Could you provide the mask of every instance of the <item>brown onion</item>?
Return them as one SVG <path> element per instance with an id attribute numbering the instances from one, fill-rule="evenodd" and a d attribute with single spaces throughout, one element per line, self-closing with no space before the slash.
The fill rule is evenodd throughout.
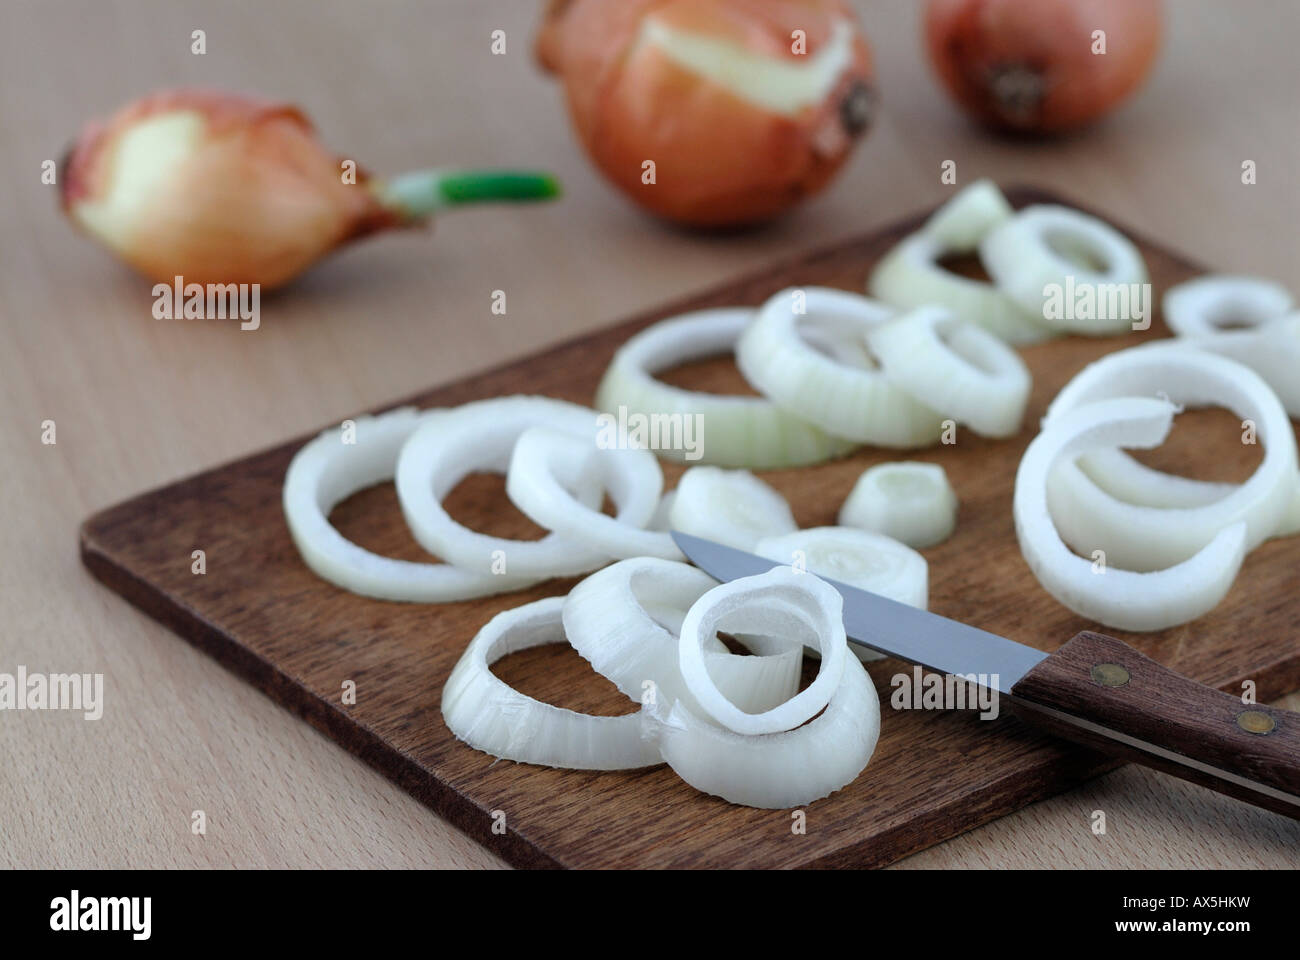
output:
<path id="1" fill-rule="evenodd" d="M 563 80 L 572 119 L 587 153 L 607 178 L 640 205 L 668 219 L 713 227 L 768 220 L 827 185 L 870 123 L 874 101 L 870 49 L 853 15 L 843 0 L 552 0 L 537 40 L 537 59 Z M 648 182 L 648 163 L 653 163 L 653 182 Z"/>
<path id="2" fill-rule="evenodd" d="M 1028 132 L 1060 132 L 1082 126 L 1105 114 L 1139 87 L 1149 72 L 1158 51 L 1162 20 L 1160 0 L 930 0 L 925 19 L 927 54 L 943 83 L 958 103 L 976 118 L 995 128 Z M 1094 52 L 1094 31 L 1104 31 L 1105 53 Z"/>

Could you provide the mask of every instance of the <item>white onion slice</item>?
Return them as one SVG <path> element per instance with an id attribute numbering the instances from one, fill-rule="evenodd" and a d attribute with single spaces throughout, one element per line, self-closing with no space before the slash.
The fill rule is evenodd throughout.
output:
<path id="1" fill-rule="evenodd" d="M 794 533 L 765 539 L 756 544 L 755 553 L 822 577 L 860 588 L 921 609 L 928 606 L 928 563 L 915 550 L 887 536 L 849 527 L 821 527 L 800 530 Z M 739 639 L 757 653 L 773 653 L 790 647 L 789 639 L 777 638 L 773 641 L 745 636 Z M 860 661 L 867 662 L 882 659 L 884 655 L 858 644 L 850 644 L 849 649 Z M 804 648 L 809 655 L 819 656 L 813 648 Z"/>
<path id="2" fill-rule="evenodd" d="M 535 523 L 591 550 L 616 558 L 650 556 L 675 559 L 684 559 L 669 534 L 644 529 L 653 518 L 660 501 L 664 476 L 657 460 L 648 450 L 635 448 L 593 450 L 591 440 L 546 427 L 534 427 L 523 431 L 515 445 L 507 474 L 507 493 L 512 502 Z M 592 469 L 620 512 L 616 519 L 578 501 L 572 492 Z"/>
<path id="3" fill-rule="evenodd" d="M 993 285 L 945 270 L 940 262 L 945 256 L 975 253 L 986 232 L 1013 215 L 1012 209 L 994 183 L 984 178 L 963 189 L 931 216 L 921 230 L 907 237 L 886 254 L 873 271 L 868 284 L 870 293 L 881 301 L 906 310 L 929 305 L 945 306 L 961 319 L 979 325 L 1005 341 L 1018 344 L 1036 343 L 1054 336 L 1058 333 L 1024 310 Z"/>
<path id="4" fill-rule="evenodd" d="M 750 383 L 779 406 L 833 434 L 864 443 L 892 447 L 913 447 L 931 444 L 939 439 L 942 417 L 888 380 L 881 370 L 843 363 L 821 352 L 799 334 L 800 323 L 835 323 L 862 338 L 888 315 L 879 304 L 845 291 L 813 287 L 784 290 L 769 298 L 736 344 L 737 365 Z"/>
<path id="5" fill-rule="evenodd" d="M 801 725 L 825 707 L 841 681 L 849 652 L 842 618 L 842 598 L 836 590 L 813 575 L 779 567 L 760 575 L 738 579 L 711 589 L 695 602 L 686 615 L 679 640 L 679 666 L 686 686 L 704 712 L 731 731 L 749 735 L 777 733 Z M 721 629 L 750 634 L 770 634 L 774 629 L 784 633 L 792 619 L 802 621 L 808 629 L 806 642 L 817 647 L 823 660 L 813 684 L 780 705 L 759 713 L 746 712 L 721 693 L 706 667 L 703 644 Z"/>
<path id="6" fill-rule="evenodd" d="M 810 573 L 875 593 L 914 607 L 925 609 L 928 603 L 928 565 L 923 556 L 908 546 L 888 536 L 849 527 L 819 527 L 804 529 L 781 536 L 766 538 L 758 543 L 754 552 L 761 556 L 803 569 Z"/>
<path id="7" fill-rule="evenodd" d="M 392 479 L 400 447 L 420 424 L 444 411 L 420 411 L 410 407 L 391 410 L 378 416 L 355 417 L 355 433 L 348 443 L 339 427 L 326 430 L 299 450 L 288 467 L 283 493 L 283 508 L 293 540 L 308 567 L 320 577 L 354 593 L 389 600 L 417 602 L 448 602 L 521 589 L 533 582 L 524 578 L 466 571 L 444 563 L 420 563 L 379 556 L 345 539 L 327 519 L 334 506 L 358 491 Z"/>
<path id="8" fill-rule="evenodd" d="M 751 550 L 761 538 L 794 531 L 797 527 L 788 504 L 778 492 L 748 471 L 704 466 L 689 468 L 678 481 L 669 516 L 672 529 L 743 550 Z"/>
<path id="9" fill-rule="evenodd" d="M 981 258 L 994 283 L 1016 303 L 1049 326 L 1078 333 L 1100 335 L 1129 331 L 1137 318 L 1130 297 L 1128 310 L 1096 309 L 1089 311 L 1061 310 L 1059 316 L 1051 316 L 1046 308 L 1049 287 L 1055 288 L 1066 301 L 1070 291 L 1092 290 L 1095 305 L 1111 301 L 1106 292 L 1148 283 L 1147 267 L 1137 247 L 1110 225 L 1074 209 L 1052 205 L 1035 205 L 1024 209 L 989 232 L 980 243 Z"/>
<path id="10" fill-rule="evenodd" d="M 1191 557 L 1228 526 L 1242 520 L 1246 525 L 1246 550 L 1250 550 L 1277 531 L 1287 517 L 1300 479 L 1294 434 L 1287 414 L 1267 384 L 1255 372 L 1230 360 L 1171 342 L 1158 342 L 1111 354 L 1085 368 L 1064 387 L 1049 407 L 1044 423 L 1047 430 L 1068 412 L 1089 401 L 1114 397 L 1163 397 L 1184 407 L 1222 406 L 1255 423 L 1257 439 L 1265 447 L 1262 462 L 1250 479 L 1224 496 L 1201 505 L 1163 508 L 1127 503 L 1102 490 L 1076 463 L 1064 459 L 1053 471 L 1047 499 L 1063 539 L 1085 554 L 1103 549 L 1107 563 L 1137 571 L 1162 569 Z M 1091 472 L 1105 469 L 1090 462 Z"/>
<path id="11" fill-rule="evenodd" d="M 729 396 L 686 390 L 657 381 L 652 374 L 691 361 L 730 352 L 755 313 L 752 308 L 740 307 L 697 311 L 654 324 L 630 338 L 616 353 L 597 390 L 595 406 L 617 418 L 621 408 L 630 422 L 633 417 L 654 418 L 684 434 L 687 417 L 701 425 L 698 462 L 723 466 L 770 469 L 818 463 L 847 453 L 853 446 L 784 411 L 763 396 Z M 683 462 L 690 451 L 662 445 L 656 453 Z"/>
<path id="12" fill-rule="evenodd" d="M 841 681 L 823 712 L 808 723 L 786 732 L 757 736 L 747 736 L 720 729 L 679 702 L 670 710 L 646 711 L 648 724 L 663 758 L 680 777 L 695 788 L 734 803 L 769 809 L 800 807 L 851 784 L 866 767 L 877 744 L 880 727 L 880 703 L 874 686 L 862 665 L 850 659 L 845 664 Z"/>
<path id="13" fill-rule="evenodd" d="M 1098 568 L 1092 561 L 1072 553 L 1058 533 L 1047 503 L 1048 476 L 1056 463 L 1090 449 L 1120 446 L 1151 448 L 1162 444 L 1171 426 L 1175 408 L 1167 402 L 1137 395 L 1089 402 L 1054 419 L 1030 444 L 1018 468 L 1013 504 L 1016 528 L 1021 550 L 1033 574 L 1050 594 L 1073 612 L 1113 628 L 1136 631 L 1158 630 L 1190 621 L 1216 607 L 1231 586 L 1244 557 L 1247 525 L 1238 521 L 1220 529 L 1211 541 L 1189 559 L 1157 572 L 1133 572 L 1106 564 Z"/>
<path id="14" fill-rule="evenodd" d="M 948 538 L 955 528 L 959 503 L 942 467 L 936 464 L 911 461 L 878 464 L 864 471 L 842 506 L 838 518 L 840 525 L 879 533 L 915 548 L 926 548 L 937 544 Z"/>
<path id="15" fill-rule="evenodd" d="M 1257 328 L 1287 314 L 1294 305 L 1293 297 L 1285 287 L 1273 281 L 1258 277 L 1237 275 L 1207 275 L 1170 287 L 1163 299 L 1163 315 L 1166 323 L 1177 336 L 1197 338 L 1219 334 L 1234 327 Z"/>
<path id="16" fill-rule="evenodd" d="M 403 513 L 416 540 L 428 550 L 471 572 L 490 573 L 503 565 L 508 574 L 543 578 L 584 573 L 608 563 L 609 556 L 551 532 L 535 542 L 500 538 L 470 530 L 451 518 L 440 502 L 467 475 L 478 470 L 505 473 L 517 438 L 531 426 L 548 426 L 590 440 L 594 452 L 597 433 L 596 413 L 585 408 L 547 397 L 508 396 L 466 404 L 431 419 L 414 432 L 402 447 L 396 470 L 396 486 Z"/>
<path id="17" fill-rule="evenodd" d="M 1300 416 L 1300 378 L 1295 374 L 1300 368 L 1300 313 L 1274 320 L 1256 329 L 1226 331 L 1176 341 L 1190 348 L 1202 349 L 1239 362 L 1255 370 L 1276 393 L 1291 416 Z"/>
<path id="18" fill-rule="evenodd" d="M 565 632 L 573 648 L 627 697 L 644 703 L 682 700 L 696 706 L 680 673 L 677 632 L 688 608 L 717 583 L 701 570 L 686 564 L 652 558 L 637 558 L 616 563 L 587 577 L 570 591 L 563 608 Z M 705 652 L 706 667 L 723 695 L 746 711 L 760 712 L 786 701 L 797 692 L 800 676 L 800 656 L 788 649 L 775 650 L 771 656 L 741 656 L 731 654 L 716 636 L 710 639 Z"/>
<path id="19" fill-rule="evenodd" d="M 593 716 L 542 703 L 513 689 L 491 672 L 491 664 L 508 654 L 546 644 L 566 642 L 561 617 L 562 597 L 552 597 L 498 614 L 483 627 L 469 645 L 443 687 L 441 710 L 449 730 L 470 746 L 499 758 L 548 766 L 594 770 L 619 770 L 651 766 L 662 762 L 655 742 L 643 737 L 643 725 L 638 712 L 622 716 Z"/>
<path id="20" fill-rule="evenodd" d="M 943 307 L 921 307 L 869 332 L 866 339 L 872 351 L 878 357 L 887 378 L 927 406 L 987 437 L 1013 436 L 1019 431 L 1033 380 L 1026 364 L 1011 347 L 981 327 L 959 320 Z"/>
<path id="21" fill-rule="evenodd" d="M 951 250 L 969 252 L 976 250 L 980 241 L 993 228 L 1014 215 L 1014 210 L 994 182 L 987 178 L 982 178 L 959 190 L 927 219 L 921 231 Z"/>

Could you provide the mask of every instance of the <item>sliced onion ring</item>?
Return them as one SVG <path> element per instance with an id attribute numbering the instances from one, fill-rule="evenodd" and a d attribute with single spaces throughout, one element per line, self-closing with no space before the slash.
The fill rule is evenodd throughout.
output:
<path id="1" fill-rule="evenodd" d="M 633 448 L 592 450 L 592 440 L 542 426 L 526 429 L 515 444 L 507 475 L 507 494 L 513 503 L 535 523 L 595 552 L 617 558 L 650 556 L 681 560 L 683 556 L 668 533 L 644 529 L 654 517 L 662 493 L 663 475 L 657 460 L 648 450 Z M 594 507 L 581 503 L 572 492 L 592 466 L 619 511 L 619 517 L 610 517 Z"/>
<path id="2" fill-rule="evenodd" d="M 1060 317 L 1049 317 L 1045 308 L 1046 289 L 1053 286 L 1062 291 L 1091 287 L 1096 295 L 1113 286 L 1143 284 L 1149 280 L 1146 265 L 1135 245 L 1107 223 L 1073 209 L 1054 205 L 1030 205 L 989 232 L 980 244 L 982 262 L 995 283 L 1019 306 L 1052 327 L 1078 333 L 1100 335 L 1131 330 L 1135 316 L 1101 316 L 1102 310 L 1091 311 L 1094 316 L 1075 316 L 1073 310 L 1063 310 Z M 1097 270 L 1083 265 L 1080 261 L 1093 261 L 1102 264 Z"/>
<path id="3" fill-rule="evenodd" d="M 705 467 L 691 467 L 682 475 L 675 490 L 669 514 L 672 529 L 749 551 L 763 537 L 792 532 L 797 526 L 787 502 L 777 491 L 748 471 Z"/>
<path id="4" fill-rule="evenodd" d="M 1235 327 L 1257 328 L 1287 314 L 1294 305 L 1293 297 L 1285 287 L 1273 281 L 1258 277 L 1237 275 L 1206 275 L 1171 287 L 1165 294 L 1162 303 L 1164 321 L 1176 335 L 1194 338 L 1217 335 Z"/>
<path id="5" fill-rule="evenodd" d="M 1247 551 L 1279 530 L 1294 498 L 1298 480 L 1296 444 L 1289 418 L 1274 393 L 1255 372 L 1230 360 L 1168 342 L 1158 342 L 1111 354 L 1085 368 L 1063 388 L 1049 407 L 1044 422 L 1046 430 L 1068 412 L 1089 401 L 1114 397 L 1162 397 L 1185 407 L 1220 405 L 1255 423 L 1257 439 L 1264 445 L 1263 461 L 1249 480 L 1224 496 L 1201 505 L 1164 508 L 1127 503 L 1102 490 L 1073 460 L 1062 460 L 1054 470 L 1048 498 L 1061 535 L 1082 550 L 1104 549 L 1109 564 L 1137 571 L 1160 569 L 1190 558 L 1230 524 L 1245 521 Z M 1094 462 L 1095 451 L 1087 452 L 1089 473 L 1103 472 L 1117 454 L 1103 452 L 1101 465 Z"/>
<path id="6" fill-rule="evenodd" d="M 443 687 L 441 711 L 451 733 L 470 746 L 500 758 L 548 766 L 592 770 L 619 770 L 651 766 L 662 762 L 656 744 L 642 736 L 643 724 L 637 712 L 622 716 L 598 716 L 579 713 L 537 701 L 508 686 L 491 671 L 491 664 L 508 654 L 544 644 L 566 642 L 561 617 L 563 597 L 551 597 L 498 614 L 482 628 L 469 645 Z"/>
<path id="7" fill-rule="evenodd" d="M 794 730 L 761 736 L 747 736 L 718 728 L 679 702 L 669 710 L 645 711 L 648 728 L 656 740 L 663 758 L 681 778 L 697 789 L 735 803 L 759 808 L 780 809 L 802 806 L 853 783 L 867 765 L 877 744 L 880 727 L 880 703 L 873 683 L 861 664 L 848 658 L 840 682 L 822 714 Z"/>
<path id="8" fill-rule="evenodd" d="M 380 599 L 415 602 L 448 602 L 521 589 L 534 581 L 516 577 L 472 572 L 441 563 L 420 563 L 379 556 L 345 539 L 328 520 L 329 512 L 340 502 L 360 490 L 392 479 L 400 447 L 418 426 L 443 411 L 421 411 L 406 406 L 377 416 L 356 417 L 354 442 L 345 443 L 339 427 L 327 430 L 298 450 L 287 471 L 283 493 L 283 508 L 292 537 L 306 565 L 322 578 L 352 592 Z"/>
<path id="9" fill-rule="evenodd" d="M 978 325 L 1005 341 L 1018 344 L 1036 343 L 1059 334 L 1016 304 L 993 284 L 961 276 L 942 267 L 941 260 L 948 256 L 975 253 L 981 240 L 991 229 L 1012 216 L 1013 211 L 997 187 L 984 178 L 963 189 L 931 216 L 922 229 L 901 241 L 880 262 L 869 277 L 868 291 L 881 301 L 906 310 L 929 305 L 945 306 L 961 319 Z"/>
<path id="10" fill-rule="evenodd" d="M 701 570 L 686 564 L 652 558 L 637 558 L 616 563 L 587 577 L 570 591 L 563 608 L 565 632 L 576 651 L 629 698 L 643 702 L 684 700 L 695 706 L 679 670 L 677 633 L 686 610 L 717 583 Z M 724 695 L 744 710 L 758 712 L 777 705 L 795 694 L 799 680 L 799 658 L 786 650 L 773 651 L 774 656 L 739 656 L 730 654 L 716 636 L 709 640 L 705 656 L 708 672 Z"/>
<path id="11" fill-rule="evenodd" d="M 882 322 L 881 305 L 845 291 L 811 287 L 784 290 L 769 298 L 739 340 L 736 354 L 738 367 L 753 386 L 783 408 L 837 436 L 885 447 L 917 447 L 935 442 L 940 434 L 942 417 L 888 380 L 883 371 L 843 363 L 826 355 L 800 336 L 798 327 L 805 317 L 835 317 L 843 324 L 851 325 L 861 338 Z M 805 314 L 795 312 L 801 305 L 807 309 Z"/>
<path id="12" fill-rule="evenodd" d="M 585 408 L 547 397 L 511 396 L 470 403 L 441 415 L 418 428 L 402 447 L 396 470 L 396 491 L 409 527 L 420 545 L 470 572 L 489 573 L 504 559 L 507 573 L 541 578 L 581 574 L 606 564 L 610 557 L 552 533 L 535 542 L 507 539 L 472 531 L 451 518 L 440 501 L 472 471 L 506 472 L 517 437 L 530 427 L 543 425 L 591 439 L 593 448 L 596 435 L 596 413 Z"/>
<path id="13" fill-rule="evenodd" d="M 1234 360 L 1251 368 L 1265 380 L 1278 396 L 1289 414 L 1300 417 L 1300 377 L 1295 376 L 1300 367 L 1300 312 L 1274 320 L 1256 329 L 1227 331 L 1176 341 L 1190 348 L 1201 349 Z"/>
<path id="14" fill-rule="evenodd" d="M 653 374 L 690 361 L 731 352 L 754 314 L 752 307 L 697 311 L 657 323 L 631 337 L 615 355 L 596 392 L 595 406 L 615 417 L 622 408 L 629 417 L 699 417 L 704 429 L 697 462 L 724 466 L 769 469 L 815 464 L 847 453 L 853 446 L 782 410 L 766 398 L 751 396 L 727 396 L 686 390 L 658 381 Z M 668 458 L 683 461 L 689 451 L 668 447 L 655 451 Z"/>
<path id="15" fill-rule="evenodd" d="M 899 461 L 875 465 L 862 473 L 839 511 L 839 524 L 875 532 L 919 549 L 933 546 L 948 538 L 955 528 L 959 503 L 942 467 L 936 464 L 912 461 Z"/>
<path id="16" fill-rule="evenodd" d="M 1091 561 L 1072 553 L 1056 530 L 1046 497 L 1051 468 L 1058 462 L 1091 449 L 1119 446 L 1151 448 L 1165 441 L 1176 409 L 1166 401 L 1132 396 L 1092 401 L 1060 415 L 1030 443 L 1017 472 L 1013 505 L 1016 528 L 1021 550 L 1032 572 L 1046 590 L 1071 611 L 1112 628 L 1136 631 L 1157 630 L 1194 620 L 1218 604 L 1230 588 L 1244 558 L 1247 527 L 1242 521 L 1220 529 L 1210 542 L 1189 559 L 1158 572 L 1134 572 L 1106 565 L 1098 569 Z"/>
<path id="17" fill-rule="evenodd" d="M 813 575 L 779 567 L 760 575 L 738 579 L 713 588 L 694 603 L 686 615 L 679 640 L 679 664 L 686 686 L 705 713 L 731 731 L 749 735 L 776 733 L 801 725 L 826 706 L 841 680 L 849 652 L 842 618 L 842 599 L 837 591 Z M 728 699 L 718 688 L 706 669 L 703 644 L 723 626 L 738 633 L 768 633 L 772 622 L 786 623 L 788 613 L 807 624 L 811 644 L 817 646 L 822 657 L 819 673 L 810 686 L 782 704 L 762 713 L 747 713 Z M 776 609 L 767 609 L 772 600 L 782 604 Z"/>
<path id="18" fill-rule="evenodd" d="M 867 333 L 868 344 L 880 361 L 887 378 L 927 406 L 966 425 L 979 434 L 992 437 L 1014 436 L 1019 430 L 1033 381 L 1028 368 L 1016 352 L 1000 339 L 973 323 L 961 321 L 943 307 L 921 307 Z"/>

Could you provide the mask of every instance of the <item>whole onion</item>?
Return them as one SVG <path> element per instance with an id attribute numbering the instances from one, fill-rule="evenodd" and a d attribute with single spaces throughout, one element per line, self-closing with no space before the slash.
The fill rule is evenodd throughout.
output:
<path id="1" fill-rule="evenodd" d="M 928 55 L 943 84 L 963 108 L 982 122 L 999 129 L 1029 132 L 1058 132 L 1080 127 L 1102 116 L 1135 91 L 1149 73 L 1158 51 L 1162 18 L 1160 0 L 931 0 L 926 10 L 925 30 Z"/>
<path id="2" fill-rule="evenodd" d="M 870 50 L 854 16 L 842 0 L 561 0 L 550 3 L 537 43 L 538 60 L 563 81 L 571 117 L 586 151 L 604 175 L 637 203 L 660 216 L 692 225 L 721 226 L 769 220 L 827 185 L 870 124 L 874 98 Z"/>

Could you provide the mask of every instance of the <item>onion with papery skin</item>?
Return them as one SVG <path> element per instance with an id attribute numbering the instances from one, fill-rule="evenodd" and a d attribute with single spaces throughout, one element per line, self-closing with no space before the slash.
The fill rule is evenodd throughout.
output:
<path id="1" fill-rule="evenodd" d="M 161 91 L 125 106 L 104 124 L 91 125 L 68 151 L 59 176 L 61 203 L 69 219 L 151 280 L 169 283 L 181 276 L 186 284 L 259 284 L 265 291 L 284 284 L 337 247 L 382 230 L 426 223 L 434 211 L 463 203 L 544 199 L 556 196 L 559 188 L 550 175 L 501 171 L 423 171 L 385 180 L 376 179 L 323 147 L 305 113 L 293 106 L 221 91 Z"/>
<path id="2" fill-rule="evenodd" d="M 925 17 L 926 48 L 933 66 L 948 91 L 969 114 L 994 128 L 1025 132 L 1059 132 L 1083 126 L 1111 110 L 1140 86 L 1150 70 L 1159 48 L 1162 16 L 1160 0 L 930 0 Z"/>
<path id="3" fill-rule="evenodd" d="M 871 122 L 874 103 L 871 56 L 854 14 L 843 0 L 576 0 L 550 5 L 538 41 L 538 59 L 564 82 L 572 121 L 591 159 L 608 179 L 641 206 L 665 218 L 702 227 L 745 224 L 769 219 L 826 186 Z"/>

